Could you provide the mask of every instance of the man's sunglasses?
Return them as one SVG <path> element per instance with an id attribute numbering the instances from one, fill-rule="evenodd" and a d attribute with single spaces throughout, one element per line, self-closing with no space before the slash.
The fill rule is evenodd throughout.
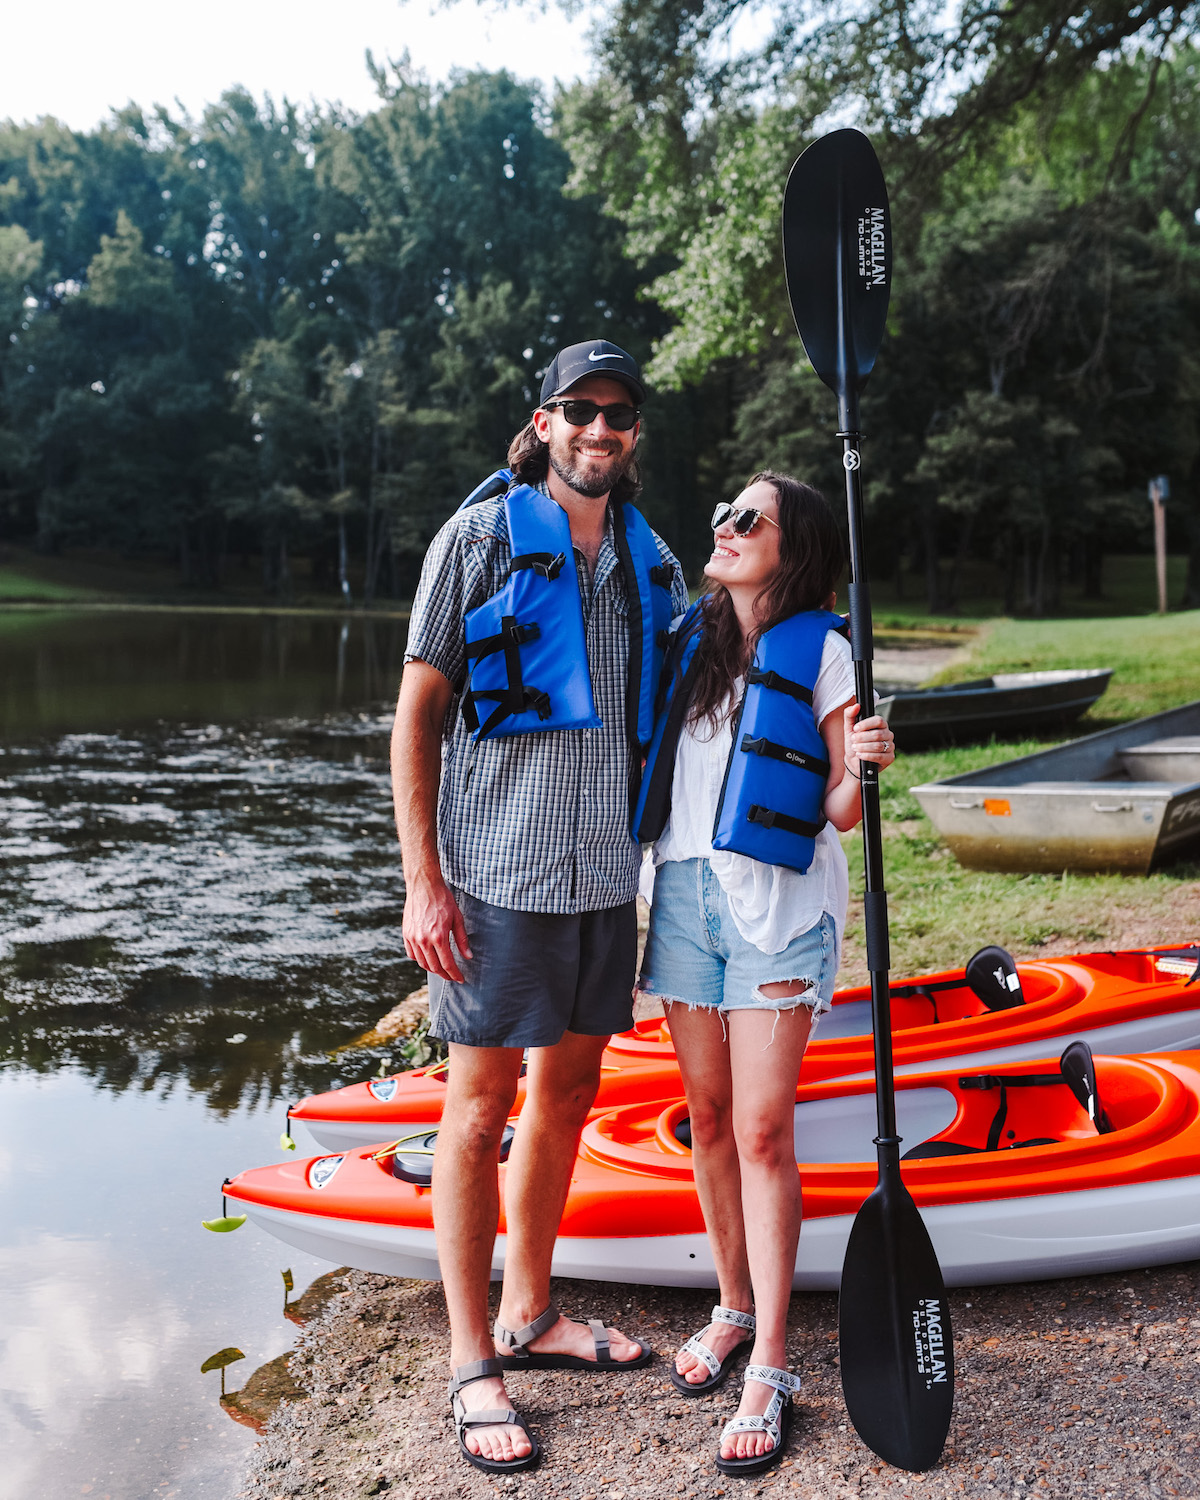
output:
<path id="1" fill-rule="evenodd" d="M 752 507 L 739 508 L 728 502 L 724 502 L 717 505 L 712 515 L 711 526 L 714 531 L 727 522 L 731 522 L 733 533 L 741 538 L 750 534 L 760 519 L 778 528 L 778 523 L 759 509 Z"/>
<path id="2" fill-rule="evenodd" d="M 609 428 L 613 430 L 622 432 L 631 430 L 638 421 L 640 413 L 638 408 L 627 404 L 602 405 L 591 400 L 577 399 L 563 399 L 544 402 L 542 410 L 560 409 L 567 423 L 576 427 L 586 427 L 594 422 L 597 414 L 602 413 Z"/>

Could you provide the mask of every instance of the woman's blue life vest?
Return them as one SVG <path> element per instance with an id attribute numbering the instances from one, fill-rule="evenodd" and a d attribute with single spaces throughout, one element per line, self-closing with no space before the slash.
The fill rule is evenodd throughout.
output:
<path id="1" fill-rule="evenodd" d="M 807 871 L 815 855 L 815 839 L 825 824 L 823 805 L 830 766 L 811 703 L 828 631 L 846 629 L 843 617 L 823 609 L 794 614 L 761 634 L 733 722 L 732 741 L 713 828 L 712 848 L 739 853 L 764 863 Z M 685 614 L 668 648 L 655 731 L 646 763 L 633 822 L 634 837 L 646 844 L 659 839 L 668 822 L 677 745 L 697 683 L 703 620 L 700 601 Z"/>
<path id="2" fill-rule="evenodd" d="M 599 726 L 587 657 L 584 619 L 568 515 L 557 503 L 504 468 L 488 478 L 465 499 L 459 510 L 503 494 L 511 557 L 508 580 L 488 600 L 464 614 L 468 674 L 462 693 L 462 715 L 475 739 Z M 612 506 L 614 542 L 626 589 L 629 624 L 629 663 L 626 694 L 626 733 L 634 766 L 639 768 L 653 732 L 655 696 L 670 624 L 673 566 L 663 563 L 651 527 L 631 504 Z"/>

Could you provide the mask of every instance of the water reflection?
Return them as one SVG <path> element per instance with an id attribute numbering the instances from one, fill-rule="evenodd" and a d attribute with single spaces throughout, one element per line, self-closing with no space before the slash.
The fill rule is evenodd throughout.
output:
<path id="1" fill-rule="evenodd" d="M 118 726 L 161 719 L 230 722 L 275 714 L 309 716 L 395 697 L 407 632 L 407 617 L 292 614 L 284 612 L 204 612 L 127 608 L 80 611 L 0 611 L 0 732 L 6 737 Z"/>
<path id="2" fill-rule="evenodd" d="M 403 621 L 143 614 L 0 615 L 0 1172 L 5 1204 L 0 1231 L 0 1500 L 63 1491 L 134 1500 L 153 1494 L 226 1499 L 237 1492 L 252 1431 L 278 1399 L 296 1398 L 285 1357 L 309 1294 L 289 1295 L 330 1269 L 293 1251 L 281 1312 L 278 1245 L 263 1235 L 208 1235 L 199 1224 L 217 1205 L 222 1176 L 276 1157 L 283 1100 L 376 1072 L 382 1053 L 351 1045 L 421 980 L 400 943 L 401 891 L 385 751 L 404 638 Z M 213 1351 L 244 1350 L 249 1376 L 218 1405 L 224 1375 L 199 1372 Z"/>
<path id="3" fill-rule="evenodd" d="M 0 903 L 6 919 L 0 946 L 0 1063 L 48 1071 L 75 1064 L 109 1088 L 152 1088 L 180 1078 L 216 1109 L 313 1090 L 362 1075 L 367 1055 L 353 1050 L 329 1057 L 421 982 L 400 941 L 401 889 L 386 764 L 387 713 L 224 727 L 157 728 L 117 735 L 74 735 L 0 752 Z"/>

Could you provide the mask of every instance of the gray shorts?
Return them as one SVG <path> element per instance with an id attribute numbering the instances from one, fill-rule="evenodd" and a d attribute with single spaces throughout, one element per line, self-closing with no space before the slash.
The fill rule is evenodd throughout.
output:
<path id="1" fill-rule="evenodd" d="M 631 1028 L 637 940 L 635 902 L 604 910 L 571 915 L 524 912 L 497 907 L 455 889 L 454 894 L 462 912 L 473 956 L 469 961 L 456 954 L 465 981 L 459 984 L 430 975 L 430 1034 L 443 1041 L 481 1047 L 540 1047 L 556 1045 L 568 1031 L 584 1036 L 604 1036 Z"/>

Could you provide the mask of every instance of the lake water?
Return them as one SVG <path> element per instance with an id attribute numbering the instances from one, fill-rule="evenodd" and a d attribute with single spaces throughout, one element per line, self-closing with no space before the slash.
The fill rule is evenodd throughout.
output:
<path id="1" fill-rule="evenodd" d="M 210 1235 L 199 1222 L 220 1212 L 220 1181 L 241 1168 L 275 1159 L 288 1100 L 373 1073 L 388 1056 L 349 1045 L 424 977 L 405 958 L 399 934 L 402 892 L 387 773 L 387 737 L 406 631 L 404 620 L 156 611 L 0 612 L 0 1395 L 1 1500 L 65 1493 L 121 1500 L 234 1496 L 255 1434 L 231 1420 L 218 1398 L 293 1343 L 280 1273 L 290 1269 L 297 1293 L 328 1268 L 247 1226 L 233 1235 Z M 245 1353 L 222 1374 L 200 1366 L 229 1345 Z"/>

